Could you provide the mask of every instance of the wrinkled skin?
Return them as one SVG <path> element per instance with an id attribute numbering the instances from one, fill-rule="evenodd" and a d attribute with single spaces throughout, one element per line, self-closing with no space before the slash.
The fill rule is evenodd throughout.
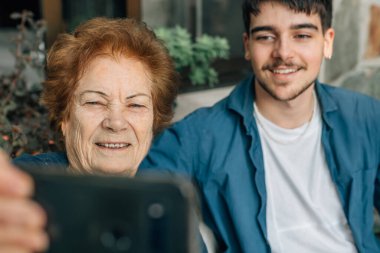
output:
<path id="1" fill-rule="evenodd" d="M 74 102 L 70 111 L 70 117 L 63 122 L 62 131 L 65 137 L 66 148 L 70 165 L 73 170 L 89 173 L 108 174 L 123 174 L 129 176 L 134 176 L 140 163 L 148 151 L 153 137 L 153 107 L 151 93 L 151 82 L 148 71 L 144 65 L 135 59 L 100 57 L 91 62 L 80 81 L 74 96 Z"/>

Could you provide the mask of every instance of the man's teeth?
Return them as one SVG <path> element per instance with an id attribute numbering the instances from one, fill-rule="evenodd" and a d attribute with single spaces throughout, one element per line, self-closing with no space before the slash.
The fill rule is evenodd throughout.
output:
<path id="1" fill-rule="evenodd" d="M 284 74 L 293 73 L 297 71 L 297 69 L 273 69 L 273 73 L 278 74 Z"/>
<path id="2" fill-rule="evenodd" d="M 103 147 L 110 148 L 115 148 L 115 149 L 127 147 L 129 145 L 127 144 L 123 144 L 119 143 L 121 144 L 115 143 L 116 144 L 111 143 L 113 144 L 103 143 L 98 143 L 98 145 Z"/>

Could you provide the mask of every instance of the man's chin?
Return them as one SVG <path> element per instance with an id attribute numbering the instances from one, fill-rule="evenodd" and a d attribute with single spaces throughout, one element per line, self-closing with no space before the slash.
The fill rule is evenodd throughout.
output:
<path id="1" fill-rule="evenodd" d="M 273 94 L 271 94 L 272 97 L 279 101 L 284 102 L 289 102 L 294 100 L 301 94 L 297 93 L 281 92 L 276 92 L 278 93 L 273 92 Z"/>
<path id="2" fill-rule="evenodd" d="M 278 101 L 285 102 L 289 102 L 294 100 L 304 93 L 307 90 L 312 86 L 315 81 L 308 83 L 304 85 L 298 90 L 293 90 L 295 89 L 291 87 L 295 85 L 288 82 L 263 82 L 259 80 L 258 79 L 258 83 L 261 88 L 270 96 L 274 99 Z"/>

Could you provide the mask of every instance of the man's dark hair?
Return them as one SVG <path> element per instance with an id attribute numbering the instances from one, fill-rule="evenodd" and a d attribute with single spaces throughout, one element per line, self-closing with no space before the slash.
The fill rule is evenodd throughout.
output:
<path id="1" fill-rule="evenodd" d="M 309 15 L 313 13 L 318 13 L 320 17 L 322 25 L 323 31 L 325 31 L 332 26 L 332 0 L 244 0 L 242 5 L 243 17 L 244 24 L 246 33 L 249 33 L 250 23 L 250 14 L 257 16 L 260 12 L 259 4 L 266 2 L 277 2 L 284 5 L 288 7 L 296 12 L 301 12 L 305 13 Z"/>

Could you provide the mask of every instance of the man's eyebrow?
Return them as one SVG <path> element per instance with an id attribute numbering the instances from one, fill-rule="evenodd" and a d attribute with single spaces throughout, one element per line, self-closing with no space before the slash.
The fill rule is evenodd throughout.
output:
<path id="1" fill-rule="evenodd" d="M 262 31 L 274 31 L 275 29 L 271 26 L 256 26 L 258 27 L 254 27 L 250 29 L 250 35 L 254 35 L 252 34 Z"/>
<path id="2" fill-rule="evenodd" d="M 315 25 L 311 23 L 304 23 L 300 24 L 292 25 L 291 28 L 292 30 L 305 29 L 312 29 L 317 31 L 319 30 L 318 26 Z"/>
<path id="3" fill-rule="evenodd" d="M 311 23 L 300 23 L 302 24 L 297 24 L 293 25 L 290 27 L 292 30 L 305 29 L 312 29 L 318 31 L 319 29 L 317 26 Z M 254 26 L 251 30 L 250 28 L 250 35 L 252 35 L 255 33 L 262 31 L 273 31 L 277 30 L 273 27 L 271 26 L 259 26 L 255 27 Z"/>

